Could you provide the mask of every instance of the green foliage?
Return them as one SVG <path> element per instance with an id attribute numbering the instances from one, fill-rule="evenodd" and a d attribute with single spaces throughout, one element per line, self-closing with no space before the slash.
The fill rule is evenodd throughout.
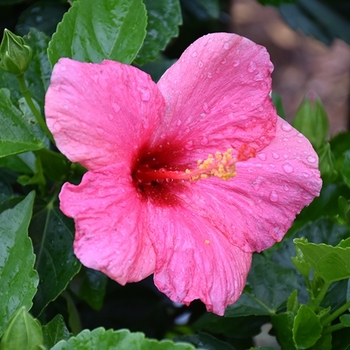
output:
<path id="1" fill-rule="evenodd" d="M 5 89 L 0 89 L 0 157 L 6 156 L 27 151 L 38 150 L 44 147 L 44 135 L 38 136 L 36 121 L 23 111 L 20 110 L 12 104 L 9 91 Z"/>
<path id="2" fill-rule="evenodd" d="M 57 343 L 61 340 L 68 340 L 70 336 L 70 333 L 67 328 L 64 321 L 63 317 L 60 315 L 56 315 L 48 324 L 42 327 L 43 337 L 43 342 L 46 347 L 46 348 L 50 349 Z"/>
<path id="3" fill-rule="evenodd" d="M 31 316 L 27 311 L 25 307 L 21 307 L 13 316 L 9 323 L 5 333 L 4 334 L 0 344 L 0 350 L 15 350 L 19 349 L 34 350 L 43 349 L 43 336 L 41 327 L 40 323 Z"/>
<path id="4" fill-rule="evenodd" d="M 228 307 L 225 313 L 225 317 L 234 317 L 254 315 L 272 315 L 283 308 L 289 295 L 297 286 L 296 274 L 290 269 L 285 268 L 273 263 L 267 258 L 261 255 L 256 254 L 254 257 L 252 266 L 248 278 L 248 284 L 244 292 L 236 303 Z M 269 274 L 265 273 L 269 270 Z"/>
<path id="5" fill-rule="evenodd" d="M 195 349 L 192 345 L 183 343 L 176 343 L 166 340 L 159 342 L 155 340 L 146 339 L 142 333 L 131 333 L 126 330 L 115 331 L 98 328 L 90 332 L 91 331 L 85 330 L 83 331 L 75 337 L 71 337 L 68 341 L 61 341 L 54 346 L 51 350 L 97 350 L 101 349 L 118 350 L 141 349 L 148 350 L 190 350 Z"/>
<path id="6" fill-rule="evenodd" d="M 34 192 L 31 192 L 26 198 L 12 209 L 5 210 L 0 215 L 0 233 L 1 237 L 0 254 L 0 293 L 1 297 L 0 310 L 0 337 L 3 333 L 7 322 L 16 311 L 23 306 L 29 309 L 32 305 L 32 300 L 37 290 L 38 280 L 38 273 L 33 269 L 35 258 L 31 241 L 28 235 L 28 227 L 31 219 L 34 196 Z"/>
<path id="7" fill-rule="evenodd" d="M 148 61 L 156 59 L 161 51 L 165 49 L 171 38 L 177 36 L 179 32 L 178 27 L 182 22 L 181 10 L 179 0 L 165 0 L 161 1 L 153 0 L 145 0 L 144 2 L 146 6 L 148 21 L 146 30 L 147 32 L 144 42 L 135 60 L 136 63 L 142 65 Z"/>
<path id="8" fill-rule="evenodd" d="M 49 59 L 53 67 L 60 57 L 67 57 L 84 62 L 100 62 L 104 59 L 110 59 L 125 63 L 131 63 L 136 56 L 142 44 L 146 34 L 145 28 L 146 28 L 147 19 L 145 7 L 141 0 L 108 0 L 99 1 L 97 5 L 96 0 L 79 0 L 74 2 L 71 8 L 64 16 L 62 22 L 58 25 L 56 33 L 53 36 L 48 49 Z"/>
<path id="9" fill-rule="evenodd" d="M 62 212 L 58 209 L 56 202 L 57 198 L 53 196 L 50 202 L 38 202 L 35 206 L 32 220 L 29 231 L 33 240 L 34 248 L 37 257 L 35 265 L 40 277 L 40 281 L 37 293 L 34 300 L 33 313 L 38 316 L 50 301 L 55 300 L 60 293 L 65 290 L 69 282 L 80 269 L 80 264 L 74 255 L 72 246 L 74 231 L 74 225 L 72 220 L 64 216 Z"/>
<path id="10" fill-rule="evenodd" d="M 339 38 L 350 44 L 350 13 L 347 1 L 317 0 L 297 0 L 295 4 L 283 4 L 279 8 L 284 19 L 293 29 L 302 31 L 307 35 L 314 37 L 319 40 L 328 45 L 330 45 L 335 38 Z"/>

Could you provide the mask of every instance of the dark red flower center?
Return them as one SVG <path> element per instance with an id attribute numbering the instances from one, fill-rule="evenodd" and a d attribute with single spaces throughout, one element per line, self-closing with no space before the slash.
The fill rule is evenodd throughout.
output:
<path id="1" fill-rule="evenodd" d="M 144 199 L 151 200 L 160 205 L 175 205 L 179 203 L 177 194 L 182 191 L 192 182 L 214 176 L 218 177 L 224 180 L 228 180 L 236 175 L 235 166 L 237 159 L 232 157 L 232 148 L 223 153 L 217 152 L 213 155 L 209 154 L 207 160 L 198 160 L 195 166 L 186 165 L 179 159 L 180 152 L 175 152 L 170 147 L 162 149 L 150 149 L 144 148 L 140 151 L 133 164 L 132 176 L 134 185 L 138 192 L 142 195 Z"/>

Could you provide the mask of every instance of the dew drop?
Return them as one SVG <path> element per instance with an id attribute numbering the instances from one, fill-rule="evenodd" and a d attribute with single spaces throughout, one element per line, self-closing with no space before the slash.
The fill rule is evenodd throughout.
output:
<path id="1" fill-rule="evenodd" d="M 222 65 L 226 64 L 227 60 L 225 57 L 221 62 Z"/>
<path id="2" fill-rule="evenodd" d="M 112 107 L 115 113 L 118 113 L 120 111 L 121 107 L 118 105 L 120 104 L 118 104 L 114 102 L 113 104 L 112 102 Z"/>
<path id="3" fill-rule="evenodd" d="M 208 71 L 207 76 L 209 79 L 212 78 L 212 74 L 213 73 L 209 72 Z"/>
<path id="4" fill-rule="evenodd" d="M 203 67 L 203 63 L 204 62 L 200 61 L 198 63 L 199 68 L 202 68 Z"/>
<path id="5" fill-rule="evenodd" d="M 315 157 L 310 155 L 310 156 L 307 157 L 307 160 L 311 163 L 315 163 L 316 162 L 316 158 Z"/>
<path id="6" fill-rule="evenodd" d="M 180 126 L 182 123 L 183 122 L 179 119 L 176 124 L 178 125 L 176 126 Z"/>
<path id="7" fill-rule="evenodd" d="M 58 132 L 62 130 L 62 126 L 61 124 L 56 122 L 53 126 L 53 130 L 54 132 Z"/>
<path id="8" fill-rule="evenodd" d="M 292 130 L 292 126 L 291 125 L 287 123 L 283 123 L 281 127 L 283 131 L 288 132 Z"/>
<path id="9" fill-rule="evenodd" d="M 225 42 L 223 46 L 225 50 L 228 50 L 230 46 L 229 43 L 226 42 L 226 44 Z"/>
<path id="10" fill-rule="evenodd" d="M 304 136 L 302 133 L 298 133 L 297 136 L 301 138 L 305 137 Z"/>
<path id="11" fill-rule="evenodd" d="M 273 190 L 270 194 L 269 198 L 271 202 L 275 202 L 274 203 L 278 201 L 278 193 L 277 195 L 276 191 Z"/>
<path id="12" fill-rule="evenodd" d="M 149 122 L 148 118 L 144 118 L 143 121 L 143 127 L 146 129 L 150 128 L 149 127 Z"/>
<path id="13" fill-rule="evenodd" d="M 205 137 L 203 137 L 201 141 L 202 146 L 203 145 L 207 145 L 208 143 L 208 139 Z"/>
<path id="14" fill-rule="evenodd" d="M 192 150 L 193 148 L 193 141 L 191 140 L 187 142 L 185 146 L 186 149 L 188 150 Z"/>
<path id="15" fill-rule="evenodd" d="M 285 136 L 283 139 L 283 142 L 287 142 L 288 140 L 287 136 L 286 138 Z"/>
<path id="16" fill-rule="evenodd" d="M 265 153 L 259 153 L 257 156 L 259 159 L 265 161 L 266 159 L 267 158 Z"/>
<path id="17" fill-rule="evenodd" d="M 209 114 L 210 113 L 210 109 L 207 103 L 204 103 L 203 105 L 203 109 L 205 113 Z"/>
<path id="18" fill-rule="evenodd" d="M 289 185 L 285 184 L 283 187 L 283 189 L 287 192 L 288 192 L 290 188 Z"/>
<path id="19" fill-rule="evenodd" d="M 251 73 L 255 71 L 257 67 L 256 66 L 255 62 L 251 61 L 249 65 L 247 70 Z"/>
<path id="20" fill-rule="evenodd" d="M 233 63 L 233 67 L 235 67 L 239 66 L 240 62 L 239 60 L 234 60 Z"/>
<path id="21" fill-rule="evenodd" d="M 280 157 L 278 153 L 274 152 L 272 152 L 272 157 L 275 159 L 279 159 Z"/>
<path id="22" fill-rule="evenodd" d="M 142 91 L 141 94 L 141 99 L 144 101 L 149 101 L 150 99 L 150 91 L 147 89 L 146 89 Z"/>
<path id="23" fill-rule="evenodd" d="M 111 122 L 114 118 L 114 115 L 110 113 L 109 115 L 108 113 L 108 118 Z"/>
<path id="24" fill-rule="evenodd" d="M 195 50 L 192 54 L 192 57 L 196 57 L 197 56 L 197 52 Z"/>
<path id="25" fill-rule="evenodd" d="M 272 163 L 271 163 L 268 165 L 272 168 L 275 168 L 275 165 Z"/>
<path id="26" fill-rule="evenodd" d="M 309 174 L 305 172 L 303 172 L 302 175 L 306 178 L 310 177 L 309 176 Z"/>
<path id="27" fill-rule="evenodd" d="M 291 165 L 287 163 L 283 165 L 282 168 L 285 173 L 289 174 L 293 172 L 294 170 L 293 166 L 291 166 Z"/>

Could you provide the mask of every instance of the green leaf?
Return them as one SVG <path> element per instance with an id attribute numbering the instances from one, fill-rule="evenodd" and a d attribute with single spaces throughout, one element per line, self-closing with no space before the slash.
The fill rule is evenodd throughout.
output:
<path id="1" fill-rule="evenodd" d="M 84 62 L 100 62 L 104 59 L 109 59 L 118 61 L 124 63 L 131 63 L 136 56 L 142 44 L 146 34 L 145 30 L 147 22 L 147 18 L 145 6 L 141 0 L 102 0 L 97 3 L 95 0 L 79 0 L 74 2 L 72 6 L 64 16 L 62 22 L 58 25 L 56 33 L 52 37 L 48 50 L 49 60 L 53 66 L 61 57 L 67 57 Z"/>
<path id="2" fill-rule="evenodd" d="M 334 247 L 329 245 L 309 243 L 304 239 L 294 239 L 294 243 L 296 244 L 297 248 L 301 250 L 304 259 L 314 271 L 326 281 L 330 283 L 344 279 L 350 278 L 350 247 L 343 248 L 339 245 Z"/>
<path id="3" fill-rule="evenodd" d="M 272 95 L 273 102 L 276 108 L 277 112 L 278 115 L 285 120 L 286 120 L 286 116 L 283 104 L 282 98 L 280 96 L 273 92 Z"/>
<path id="4" fill-rule="evenodd" d="M 282 349 L 297 350 L 294 343 L 293 338 L 293 333 L 292 333 L 295 315 L 294 313 L 290 312 L 281 313 L 273 316 L 271 319 L 272 324 L 276 332 L 276 336 L 279 344 L 281 345 Z"/>
<path id="5" fill-rule="evenodd" d="M 36 292 L 38 283 L 38 273 L 33 269 L 35 258 L 31 241 L 28 235 L 28 228 L 32 213 L 32 209 L 34 198 L 34 192 L 31 192 L 26 198 L 12 209 L 8 209 L 0 214 L 0 293 L 1 297 L 0 310 L 0 337 L 3 333 L 5 324 L 19 307 L 24 306 L 29 309 L 32 305 L 32 300 Z"/>
<path id="6" fill-rule="evenodd" d="M 39 273 L 40 281 L 37 293 L 34 300 L 33 311 L 34 315 L 39 315 L 45 306 L 51 301 L 57 298 L 60 293 L 65 290 L 69 282 L 80 269 L 80 264 L 74 255 L 73 250 L 73 246 L 74 224 L 72 220 L 64 216 L 55 202 L 55 197 L 48 203 L 42 202 L 35 205 L 32 221 L 29 229 L 34 245 L 34 249 L 37 255 L 36 268 Z"/>
<path id="7" fill-rule="evenodd" d="M 106 330 L 102 328 L 98 328 L 92 331 L 84 330 L 75 337 L 71 337 L 68 341 L 61 341 L 54 346 L 51 350 L 97 350 L 101 349 L 116 350 L 144 349 L 161 350 L 191 350 L 195 349 L 192 345 L 183 343 L 175 343 L 169 340 L 159 341 L 148 339 L 141 333 L 131 333 L 127 330 L 111 331 L 113 330 Z"/>
<path id="8" fill-rule="evenodd" d="M 312 36 L 321 41 L 327 45 L 331 44 L 333 39 L 337 37 L 350 44 L 350 24 L 343 15 L 345 13 L 337 10 L 337 4 L 339 6 L 343 1 L 338 2 L 331 1 L 328 5 L 325 1 L 313 0 L 298 0 L 296 4 L 286 4 L 281 6 L 280 9 L 282 15 L 285 20 L 293 29 L 302 31 L 307 35 Z M 343 7 L 346 12 L 347 3 L 343 2 Z"/>
<path id="9" fill-rule="evenodd" d="M 15 350 L 19 349 L 32 350 L 37 350 L 42 349 L 43 341 L 43 336 L 40 323 L 31 316 L 27 311 L 25 307 L 21 307 L 14 315 L 10 321 L 1 341 L 0 350 Z"/>
<path id="10" fill-rule="evenodd" d="M 66 180 L 69 174 L 70 170 L 70 164 L 71 164 L 63 154 L 46 149 L 42 149 L 37 152 L 37 154 L 40 158 L 44 173 L 50 180 L 59 182 Z"/>
<path id="11" fill-rule="evenodd" d="M 36 133 L 35 126 L 30 119 L 27 119 L 12 103 L 10 99 L 9 91 L 5 89 L 0 89 L 0 157 L 11 155 L 18 153 L 40 149 L 44 147 L 43 139 L 38 139 Z"/>
<path id="12" fill-rule="evenodd" d="M 0 203 L 7 200 L 8 199 L 13 197 L 13 192 L 11 187 L 6 176 L 6 179 L 1 171 L 0 172 Z"/>
<path id="13" fill-rule="evenodd" d="M 343 163 L 341 169 L 341 174 L 345 183 L 346 183 L 349 188 L 350 188 L 350 150 L 349 150 L 344 153 L 344 158 Z"/>
<path id="14" fill-rule="evenodd" d="M 310 348 L 308 349 L 313 350 L 331 350 L 332 348 L 332 333 L 324 333 L 326 334 L 322 334 L 321 336 L 314 345 Z M 340 350 L 340 348 L 336 347 L 333 348 L 336 349 Z"/>
<path id="15" fill-rule="evenodd" d="M 219 0 L 199 0 L 199 2 L 209 15 L 213 18 L 219 19 L 220 13 L 220 4 Z"/>
<path id="16" fill-rule="evenodd" d="M 27 7 L 21 14 L 18 19 L 16 27 L 16 32 L 22 35 L 26 35 L 31 29 L 35 28 L 43 32 L 50 38 L 56 29 L 57 25 L 61 20 L 64 14 L 68 9 L 68 5 L 67 1 L 59 3 L 58 1 L 48 0 L 44 0 L 35 2 L 32 6 Z"/>
<path id="17" fill-rule="evenodd" d="M 71 290 L 81 299 L 86 301 L 93 309 L 98 310 L 103 306 L 103 303 L 107 281 L 108 280 L 106 275 L 98 271 L 91 269 L 86 268 L 82 268 L 72 281 L 70 285 Z"/>
<path id="18" fill-rule="evenodd" d="M 68 340 L 70 336 L 70 333 L 67 328 L 64 321 L 63 317 L 60 315 L 56 315 L 48 324 L 42 327 L 44 341 L 44 345 L 49 349 L 52 347 L 61 340 Z"/>
<path id="19" fill-rule="evenodd" d="M 322 328 L 321 323 L 319 318 L 311 308 L 306 305 L 301 305 L 294 320 L 293 333 L 293 339 L 298 349 L 307 349 L 315 344 L 321 336 Z"/>
<path id="20" fill-rule="evenodd" d="M 329 132 L 329 122 L 327 114 L 324 108 L 320 99 L 313 93 L 309 93 L 307 97 L 303 101 L 297 111 L 292 123 L 293 126 L 309 139 L 309 140 L 317 151 L 324 143 Z"/>
<path id="21" fill-rule="evenodd" d="M 26 153 L 17 154 L 17 155 L 0 158 L 0 167 L 9 169 L 15 172 L 23 174 L 34 174 L 35 170 L 35 156 L 33 152 L 24 152 Z"/>
<path id="22" fill-rule="evenodd" d="M 248 286 L 236 303 L 226 309 L 225 317 L 233 317 L 253 315 L 272 315 L 284 307 L 291 292 L 297 288 L 297 278 L 295 273 L 293 270 L 284 268 L 273 263 L 262 255 L 254 254 L 253 263 L 248 278 Z"/>
<path id="23" fill-rule="evenodd" d="M 186 335 L 179 337 L 175 339 L 178 340 L 188 342 L 198 347 L 203 348 L 207 350 L 218 350 L 216 349 L 225 350 L 236 350 L 231 345 L 216 338 L 209 334 L 201 332 L 197 333 L 199 334 L 193 335 Z"/>
<path id="24" fill-rule="evenodd" d="M 148 61 L 152 61 L 158 57 L 160 51 L 165 49 L 171 38 L 178 36 L 179 32 L 179 27 L 182 23 L 181 9 L 179 0 L 144 0 L 148 15 L 147 32 L 144 42 L 135 60 L 137 64 L 141 65 Z"/>
<path id="25" fill-rule="evenodd" d="M 348 314 L 344 314 L 346 315 L 341 315 L 339 319 L 340 319 L 341 324 L 342 324 L 346 327 L 350 327 L 350 315 Z"/>

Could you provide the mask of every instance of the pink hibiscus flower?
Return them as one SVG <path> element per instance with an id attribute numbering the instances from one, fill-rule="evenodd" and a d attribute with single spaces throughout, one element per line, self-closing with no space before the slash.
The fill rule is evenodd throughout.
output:
<path id="1" fill-rule="evenodd" d="M 76 232 L 74 247 L 75 253 L 84 265 L 101 271 L 120 284 L 141 280 L 153 273 L 155 285 L 173 301 L 189 304 L 193 299 L 201 299 L 209 311 L 222 315 L 227 305 L 236 301 L 244 288 L 253 253 L 271 247 L 276 241 L 280 241 L 298 213 L 319 194 L 321 183 L 317 167 L 318 159 L 308 140 L 277 116 L 270 97 L 272 64 L 265 49 L 242 37 L 232 34 L 218 33 L 204 36 L 191 45 L 155 85 L 149 75 L 132 66 L 106 60 L 99 64 L 82 63 L 63 58 L 56 64 L 47 94 L 45 107 L 47 122 L 60 150 L 73 162 L 79 162 L 89 170 L 84 176 L 80 185 L 64 184 L 60 194 L 61 208 L 64 213 L 75 220 Z"/>

